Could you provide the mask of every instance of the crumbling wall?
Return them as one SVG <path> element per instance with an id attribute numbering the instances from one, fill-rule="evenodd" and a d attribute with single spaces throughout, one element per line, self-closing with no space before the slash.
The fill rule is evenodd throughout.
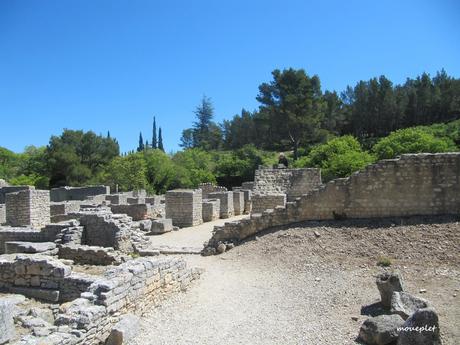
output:
<path id="1" fill-rule="evenodd" d="M 309 220 L 324 220 L 350 218 L 365 218 L 394 217 L 420 215 L 460 214 L 460 153 L 440 153 L 438 154 L 412 154 L 402 155 L 399 159 L 383 160 L 371 165 L 347 178 L 334 180 L 319 188 L 314 190 L 292 202 L 287 202 L 285 207 L 279 207 L 265 211 L 261 214 L 255 213 L 250 218 L 215 228 L 209 246 L 214 247 L 220 242 L 241 240 L 258 232 L 271 227 Z"/>
<path id="2" fill-rule="evenodd" d="M 51 202 L 50 207 L 50 211 L 51 217 L 53 217 L 59 215 L 65 215 L 71 213 L 78 212 L 80 209 L 81 202 L 79 201 L 66 201 L 64 202 Z"/>
<path id="3" fill-rule="evenodd" d="M 50 196 L 49 191 L 45 190 L 26 189 L 18 192 L 6 194 L 6 223 L 12 226 L 24 226 L 41 227 L 49 223 L 50 223 Z"/>
<path id="4" fill-rule="evenodd" d="M 5 186 L 1 187 L 0 185 L 0 204 L 5 204 L 6 200 L 6 194 L 10 193 L 14 193 L 19 191 L 31 189 L 35 189 L 35 187 L 33 186 Z"/>
<path id="5" fill-rule="evenodd" d="M 156 216 L 155 210 L 153 206 L 149 204 L 128 204 L 124 205 L 110 205 L 110 208 L 114 214 L 126 214 L 136 221 L 151 218 Z"/>
<path id="6" fill-rule="evenodd" d="M 307 193 L 321 185 L 321 176 L 320 169 L 314 168 L 290 169 L 273 169 L 264 168 L 256 170 L 253 189 L 254 194 L 287 194 L 287 200 L 291 201 L 300 196 Z"/>
<path id="7" fill-rule="evenodd" d="M 251 213 L 261 213 L 268 209 L 274 209 L 278 206 L 285 206 L 286 202 L 286 194 L 268 194 L 264 195 L 258 194 L 254 194 L 252 197 L 252 206 Z"/>
<path id="8" fill-rule="evenodd" d="M 104 194 L 102 195 L 110 194 L 110 187 L 108 186 L 99 185 L 99 186 L 72 187 L 68 187 L 68 186 L 56 188 L 51 189 L 50 193 L 51 201 L 56 202 L 60 202 L 68 200 L 85 200 L 89 197 Z"/>

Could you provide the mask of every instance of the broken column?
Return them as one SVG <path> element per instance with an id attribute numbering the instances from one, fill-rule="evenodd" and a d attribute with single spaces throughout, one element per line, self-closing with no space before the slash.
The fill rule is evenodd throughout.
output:
<path id="1" fill-rule="evenodd" d="M 30 226 L 40 228 L 50 223 L 50 193 L 46 190 L 41 190 L 30 189 L 12 193 L 6 194 L 6 223 L 12 226 Z"/>
<path id="2" fill-rule="evenodd" d="M 185 227 L 195 226 L 203 223 L 202 214 L 202 189 L 177 189 L 175 190 L 167 191 L 165 200 L 166 210 L 166 218 L 171 218 L 174 226 Z"/>

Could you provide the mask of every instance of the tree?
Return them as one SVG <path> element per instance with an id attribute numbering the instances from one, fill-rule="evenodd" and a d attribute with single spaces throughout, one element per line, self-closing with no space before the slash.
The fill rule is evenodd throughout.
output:
<path id="1" fill-rule="evenodd" d="M 162 130 L 160 126 L 159 128 L 158 145 L 158 149 L 164 152 L 163 140 L 162 135 Z"/>
<path id="2" fill-rule="evenodd" d="M 189 129 L 185 129 L 182 131 L 182 135 L 180 139 L 181 143 L 179 145 L 183 148 L 185 149 L 192 148 L 194 144 L 194 137 L 193 139 L 194 132 L 192 128 L 187 128 Z"/>
<path id="3" fill-rule="evenodd" d="M 281 143 L 281 148 L 291 148 L 294 153 L 294 159 L 298 159 L 298 151 L 301 144 L 307 144 L 315 142 L 320 123 L 324 115 L 324 104 L 320 87 L 320 81 L 317 76 L 309 77 L 303 69 L 295 70 L 293 68 L 281 71 L 277 70 L 272 71 L 273 79 L 270 83 L 264 83 L 259 86 L 259 93 L 256 99 L 261 103 L 259 112 L 264 114 L 270 123 L 269 134 L 272 139 Z"/>
<path id="4" fill-rule="evenodd" d="M 158 147 L 157 144 L 157 136 L 156 123 L 156 119 L 154 116 L 153 120 L 152 143 L 152 148 L 155 149 Z"/>
<path id="5" fill-rule="evenodd" d="M 85 132 L 65 129 L 60 136 L 52 136 L 46 149 L 45 153 L 50 179 L 50 187 L 56 187 L 65 185 L 74 186 L 84 185 L 101 173 L 111 160 L 119 155 L 119 144 L 112 138 L 108 138 L 97 135 L 93 131 Z"/>
<path id="6" fill-rule="evenodd" d="M 144 145 L 143 136 L 142 138 L 142 134 L 140 131 L 139 138 L 139 143 L 137 148 L 137 152 L 139 152 L 143 151 L 145 147 Z"/>
<path id="7" fill-rule="evenodd" d="M 147 187 L 146 173 L 147 169 L 146 163 L 141 152 L 138 153 L 130 154 L 125 157 L 117 157 L 111 161 L 111 162 L 106 168 L 104 182 L 113 187 L 117 184 L 120 191 L 125 191 L 144 189 Z"/>

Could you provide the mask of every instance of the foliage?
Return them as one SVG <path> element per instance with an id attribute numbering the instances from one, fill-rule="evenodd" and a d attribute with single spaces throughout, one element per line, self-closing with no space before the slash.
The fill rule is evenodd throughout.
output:
<path id="1" fill-rule="evenodd" d="M 408 128 L 395 131 L 388 136 L 379 140 L 372 150 L 379 159 L 386 159 L 393 158 L 401 154 L 407 153 L 436 152 L 441 152 L 456 151 L 457 149 L 454 142 L 449 138 L 437 138 L 432 134 L 425 130 L 420 128 Z"/>
<path id="2" fill-rule="evenodd" d="M 168 190 L 173 189 L 180 186 L 179 181 L 178 169 L 177 168 L 169 156 L 159 149 L 152 150 L 146 150 L 143 155 L 146 165 L 146 179 L 148 184 L 148 188 L 151 192 L 158 193 L 164 193 Z"/>
<path id="3" fill-rule="evenodd" d="M 384 267 L 388 267 L 392 265 L 392 260 L 388 257 L 382 256 L 378 258 L 377 265 L 380 266 Z"/>
<path id="4" fill-rule="evenodd" d="M 147 165 L 141 152 L 139 153 L 131 154 L 124 157 L 119 156 L 113 159 L 107 167 L 105 171 L 104 182 L 110 185 L 113 190 L 115 186 L 118 185 L 118 190 L 125 191 L 144 189 L 147 187 L 148 183 L 146 178 L 147 174 Z"/>
<path id="5" fill-rule="evenodd" d="M 115 157 L 119 156 L 119 145 L 114 139 L 97 135 L 93 131 L 85 132 L 65 129 L 60 136 L 52 136 L 49 144 L 46 149 L 46 157 L 50 178 L 50 187 L 63 186 L 61 185 L 77 186 L 86 184 L 93 176 L 97 176 L 109 163 Z"/>
<path id="6" fill-rule="evenodd" d="M 216 182 L 215 176 L 212 172 L 214 169 L 214 164 L 210 153 L 198 148 L 192 148 L 176 153 L 172 159 L 176 166 L 179 176 L 179 184 L 183 187 L 196 187 L 199 183 L 208 182 Z"/>
<path id="7" fill-rule="evenodd" d="M 336 138 L 324 144 L 314 147 L 308 155 L 301 158 L 293 164 L 296 167 L 314 167 L 321 168 L 322 178 L 324 182 L 335 178 L 347 176 L 356 171 L 375 161 L 374 157 L 367 152 L 362 150 L 361 146 L 356 138 L 348 135 Z"/>

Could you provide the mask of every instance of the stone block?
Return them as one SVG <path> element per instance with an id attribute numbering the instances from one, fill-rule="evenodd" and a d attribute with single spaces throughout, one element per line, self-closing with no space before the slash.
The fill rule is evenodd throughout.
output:
<path id="1" fill-rule="evenodd" d="M 119 322 L 115 324 L 111 331 L 109 336 L 105 344 L 108 345 L 120 345 L 127 344 L 129 340 L 133 338 L 139 331 L 140 327 L 140 318 L 133 314 L 126 314 L 121 317 Z"/>
<path id="2" fill-rule="evenodd" d="M 152 220 L 150 232 L 150 234 L 161 234 L 172 231 L 173 229 L 173 224 L 172 219 L 158 219 L 156 220 Z"/>
<path id="3" fill-rule="evenodd" d="M 233 201 L 234 215 L 240 215 L 244 213 L 244 193 L 240 191 L 234 191 L 232 192 L 233 196 Z"/>
<path id="4" fill-rule="evenodd" d="M 43 190 L 28 189 L 17 192 L 6 194 L 6 222 L 12 226 L 30 226 L 40 228 L 50 223 L 50 200 L 49 191 Z"/>
<path id="5" fill-rule="evenodd" d="M 14 313 L 14 304 L 10 300 L 6 299 L 0 298 L 0 344 L 6 343 L 13 339 L 15 335 L 15 330 L 13 317 Z"/>
<path id="6" fill-rule="evenodd" d="M 180 227 L 188 227 L 198 225 L 203 222 L 202 215 L 202 189 L 197 189 L 193 190 L 189 189 L 178 189 L 169 191 L 166 194 L 165 201 L 166 207 L 165 205 L 166 218 L 172 219 L 173 225 Z"/>
<path id="7" fill-rule="evenodd" d="M 204 201 L 203 199 L 202 210 L 203 221 L 206 222 L 213 221 L 219 219 L 220 215 L 220 200 L 218 199 L 206 199 Z"/>

